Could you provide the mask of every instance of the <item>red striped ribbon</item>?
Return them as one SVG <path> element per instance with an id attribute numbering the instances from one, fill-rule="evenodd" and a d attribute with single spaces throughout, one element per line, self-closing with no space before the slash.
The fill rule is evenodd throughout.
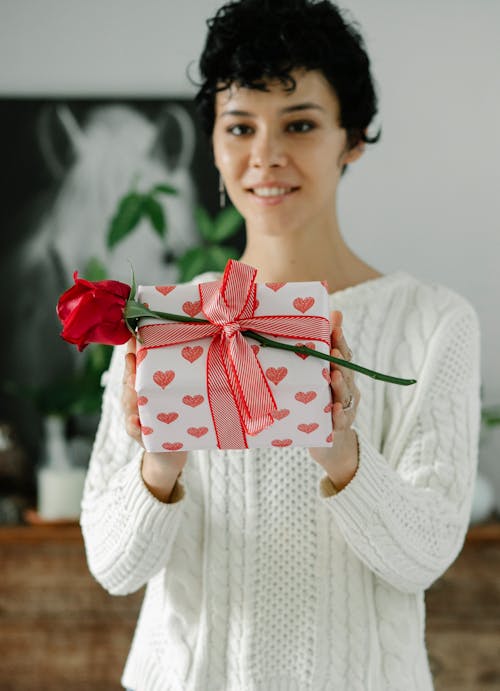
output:
<path id="1" fill-rule="evenodd" d="M 155 348 L 176 345 L 207 337 L 212 337 L 207 358 L 207 394 L 216 435 L 218 448 L 247 448 L 246 435 L 254 435 L 273 424 L 272 411 L 277 409 L 276 402 L 257 357 L 241 331 L 252 330 L 271 336 L 330 343 L 329 321 L 325 317 L 301 315 L 290 315 L 254 316 L 256 305 L 256 269 L 241 262 L 229 260 L 221 280 L 199 284 L 199 291 L 203 313 L 209 323 L 185 322 L 165 322 L 143 326 L 139 330 L 145 348 Z"/>

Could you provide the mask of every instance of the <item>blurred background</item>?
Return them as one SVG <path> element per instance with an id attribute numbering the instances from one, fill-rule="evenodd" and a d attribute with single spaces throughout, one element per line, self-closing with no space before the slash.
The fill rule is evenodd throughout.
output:
<path id="1" fill-rule="evenodd" d="M 15 588 L 27 566 L 19 545 L 44 545 L 35 572 L 54 551 L 83 579 L 84 559 L 71 508 L 57 503 L 61 494 L 78 496 L 96 426 L 101 396 L 100 377 L 110 356 L 105 347 L 90 348 L 82 355 L 60 340 L 54 308 L 58 295 L 70 285 L 73 270 L 93 280 L 108 276 L 130 282 L 129 258 L 142 282 L 176 282 L 211 268 L 219 268 L 242 249 L 243 227 L 231 210 L 221 217 L 218 201 L 218 180 L 193 105 L 198 57 L 203 44 L 206 20 L 221 3 L 210 0 L 142 0 L 141 4 L 130 0 L 0 0 L 0 134 L 2 145 L 0 224 L 0 288 L 3 299 L 3 333 L 0 342 L 0 523 L 11 560 L 9 587 Z M 470 300 L 479 315 L 482 332 L 482 387 L 483 409 L 479 476 L 472 523 L 489 529 L 475 545 L 486 545 L 489 568 L 500 561 L 500 359 L 499 355 L 500 245 L 500 50 L 498 46 L 500 3 L 490 0 L 376 0 L 347 0 L 340 5 L 359 23 L 370 56 L 379 96 L 379 112 L 370 133 L 382 128 L 382 137 L 344 177 L 339 192 L 340 223 L 348 242 L 364 259 L 384 273 L 403 268 L 421 279 L 446 284 Z M 445 677 L 449 688 L 500 688 L 500 672 L 492 657 L 479 682 L 476 662 L 470 664 L 470 686 L 459 686 L 460 677 Z M 63 666 L 49 686 L 33 686 L 14 663 L 1 688 L 80 688 L 74 681 L 65 687 Z M 134 604 L 115 611 L 125 646 L 135 617 Z M 87 673 L 81 688 L 119 688 Z M 498 586 L 491 586 L 488 613 L 500 611 Z M 18 632 L 18 642 L 46 652 L 47 638 L 38 645 Z M 87 611 L 89 620 L 110 603 L 94 592 L 100 606 Z M 5 532 L 7 527 L 26 524 L 35 532 Z M 57 579 L 50 581 L 59 594 L 66 591 Z M 222 225 L 227 228 L 223 242 L 215 241 Z M 56 551 L 61 539 L 72 554 Z M 13 623 L 22 615 L 6 608 Z M 500 646 L 500 640 L 486 636 L 488 645 Z M 67 604 L 57 612 L 66 623 Z M 3 591 L 4 602 L 15 591 Z M 476 609 L 462 615 L 478 617 Z M 48 498 L 41 507 L 41 490 Z M 57 525 L 59 532 L 42 532 Z"/>

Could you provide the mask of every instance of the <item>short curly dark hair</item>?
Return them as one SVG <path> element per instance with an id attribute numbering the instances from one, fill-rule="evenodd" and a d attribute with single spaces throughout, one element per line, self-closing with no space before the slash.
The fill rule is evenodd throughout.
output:
<path id="1" fill-rule="evenodd" d="M 226 3 L 207 22 L 208 32 L 199 63 L 199 69 L 202 81 L 195 100 L 203 128 L 208 136 L 212 135 L 215 118 L 215 94 L 233 84 L 265 91 L 267 80 L 279 80 L 287 90 L 294 91 L 296 84 L 290 72 L 297 68 L 321 71 L 334 90 L 340 105 L 340 126 L 346 129 L 348 149 L 354 148 L 359 142 L 374 143 L 380 139 L 381 130 L 372 138 L 364 132 L 377 112 L 377 97 L 370 69 L 370 61 L 356 23 L 346 21 L 340 9 L 328 0 L 240 0 Z"/>

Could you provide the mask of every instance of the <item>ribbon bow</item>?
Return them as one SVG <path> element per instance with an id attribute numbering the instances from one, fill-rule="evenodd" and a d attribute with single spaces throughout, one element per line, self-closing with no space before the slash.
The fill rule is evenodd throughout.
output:
<path id="1" fill-rule="evenodd" d="M 275 423 L 271 412 L 277 409 L 277 405 L 259 361 L 244 335 L 245 331 L 251 330 L 276 337 L 330 342 L 329 321 L 324 317 L 302 315 L 279 315 L 255 316 L 256 300 L 255 268 L 234 260 L 229 260 L 221 280 L 199 284 L 201 309 L 208 322 L 168 322 L 140 327 L 144 348 L 153 348 L 179 344 L 207 337 L 212 338 L 207 357 L 207 393 L 217 441 L 218 448 L 247 448 L 246 435 L 254 435 Z"/>

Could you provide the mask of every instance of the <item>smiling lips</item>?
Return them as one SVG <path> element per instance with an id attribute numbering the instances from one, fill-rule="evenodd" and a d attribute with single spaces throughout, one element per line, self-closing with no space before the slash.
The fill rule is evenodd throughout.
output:
<path id="1" fill-rule="evenodd" d="M 264 184 L 249 188 L 246 190 L 251 193 L 260 201 L 266 204 L 276 204 L 282 201 L 287 196 L 299 189 L 298 187 L 288 186 L 281 184 L 271 183 L 273 184 Z"/>

